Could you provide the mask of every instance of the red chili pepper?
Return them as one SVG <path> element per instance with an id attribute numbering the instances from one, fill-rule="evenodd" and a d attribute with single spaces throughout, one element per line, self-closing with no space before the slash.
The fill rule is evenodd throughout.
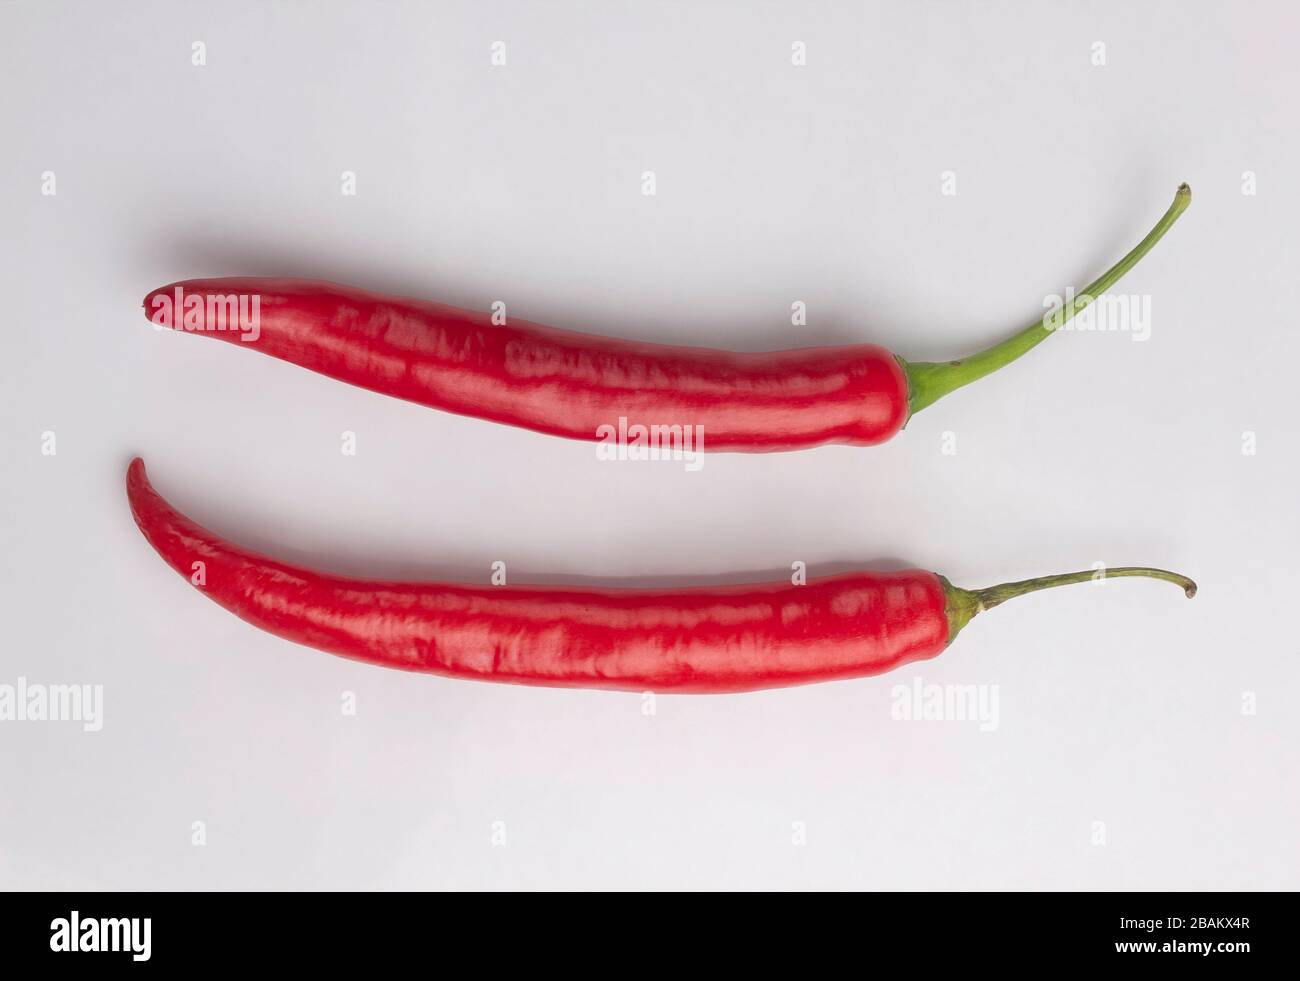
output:
<path id="1" fill-rule="evenodd" d="M 197 563 L 202 563 L 201 589 L 214 601 L 252 624 L 278 636 L 331 653 L 389 667 L 455 677 L 546 686 L 694 693 L 736 692 L 871 675 L 939 654 L 975 614 L 1025 592 L 1095 578 L 1091 571 L 1017 582 L 971 591 L 954 587 L 942 576 L 919 570 L 890 573 L 858 572 L 811 580 L 805 586 L 782 582 L 702 588 L 649 590 L 379 582 L 335 576 L 283 563 L 229 543 L 175 510 L 148 482 L 143 461 L 136 458 L 127 471 L 127 492 L 135 520 L 148 541 L 172 567 L 193 582 Z M 1196 584 L 1182 575 L 1150 568 L 1115 568 L 1104 575 L 1153 577 L 1176 583 L 1191 597 Z"/>
<path id="2" fill-rule="evenodd" d="M 1054 323 L 1036 322 L 1010 339 L 967 359 L 937 363 L 907 363 L 878 345 L 858 345 L 747 353 L 652 344 L 581 334 L 519 321 L 493 326 L 488 315 L 411 299 L 391 298 L 329 283 L 287 279 L 229 278 L 180 281 L 150 293 L 145 300 L 145 313 L 157 325 L 212 334 L 358 386 L 428 406 L 577 439 L 612 442 L 620 426 L 666 427 L 640 437 L 664 445 L 698 449 L 699 433 L 707 449 L 757 452 L 794 449 L 826 443 L 877 444 L 894 436 L 911 416 L 943 396 L 1017 359 L 1107 290 L 1154 246 L 1190 202 L 1190 189 L 1183 184 L 1165 216 L 1135 249 L 1061 309 Z M 228 302 L 257 297 L 256 326 L 240 327 Z"/>

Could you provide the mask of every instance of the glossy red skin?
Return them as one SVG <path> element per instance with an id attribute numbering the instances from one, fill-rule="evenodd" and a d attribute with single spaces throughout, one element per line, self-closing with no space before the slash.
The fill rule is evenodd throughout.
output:
<path id="1" fill-rule="evenodd" d="M 755 452 L 797 449 L 827 443 L 873 445 L 889 439 L 902 428 L 908 417 L 908 384 L 896 356 L 873 344 L 745 353 L 637 342 L 561 330 L 510 318 L 508 325 L 491 325 L 489 315 L 417 300 L 388 297 L 330 283 L 288 279 L 229 278 L 181 281 L 154 291 L 145 298 L 145 314 L 155 323 L 174 328 L 171 306 L 155 307 L 155 298 L 183 289 L 185 295 L 255 294 L 260 297 L 260 337 L 245 341 L 237 331 L 204 329 L 194 331 L 237 343 L 355 385 L 434 408 L 582 440 L 597 440 L 599 426 L 617 427 L 621 416 L 631 425 L 703 426 L 704 449 Z"/>
<path id="2" fill-rule="evenodd" d="M 930 572 L 854 573 L 812 580 L 800 587 L 785 582 L 700 588 L 645 590 L 541 586 L 478 586 L 435 583 L 374 582 L 327 574 L 282 563 L 227 542 L 179 513 L 153 489 L 138 458 L 127 471 L 127 491 L 135 520 L 149 542 L 172 567 L 189 579 L 196 561 L 204 562 L 207 596 L 248 622 L 278 636 L 345 657 L 394 668 L 462 678 L 544 686 L 691 693 L 729 693 L 873 675 L 941 652 L 949 640 L 945 592 L 938 576 Z"/>

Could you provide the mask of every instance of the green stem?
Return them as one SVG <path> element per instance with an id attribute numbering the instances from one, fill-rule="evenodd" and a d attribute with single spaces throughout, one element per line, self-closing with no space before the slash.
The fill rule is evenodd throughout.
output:
<path id="1" fill-rule="evenodd" d="M 1190 203 L 1191 189 L 1185 182 L 1178 189 L 1172 205 L 1146 237 L 1115 265 L 1049 317 L 1042 318 L 1006 340 L 968 358 L 946 362 L 902 362 L 909 382 L 909 411 L 913 415 L 951 392 L 991 373 L 1018 359 L 1102 295 L 1145 256 L 1164 235 Z"/>
<path id="2" fill-rule="evenodd" d="M 1118 567 L 1049 576 L 1001 584 L 977 590 L 966 590 L 953 586 L 946 579 L 942 580 L 946 595 L 951 639 L 977 614 L 1021 595 L 1053 587 L 1097 580 L 1125 577 L 1143 577 L 1168 581 L 1181 587 L 1188 598 L 1192 598 L 1198 589 L 1194 581 L 1180 574 L 1148 567 Z"/>

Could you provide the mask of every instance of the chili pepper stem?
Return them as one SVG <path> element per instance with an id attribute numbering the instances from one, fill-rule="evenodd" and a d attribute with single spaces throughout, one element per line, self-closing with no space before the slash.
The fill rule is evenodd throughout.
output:
<path id="1" fill-rule="evenodd" d="M 975 590 L 968 590 L 953 586 L 947 579 L 941 578 L 947 598 L 947 609 L 950 629 L 949 643 L 975 615 L 1021 595 L 1048 588 L 1109 578 L 1142 577 L 1162 580 L 1181 586 L 1188 598 L 1194 597 L 1197 590 L 1196 583 L 1184 575 L 1164 570 L 1145 567 L 1120 567 L 1101 570 L 1090 570 L 1006 583 Z"/>
<path id="2" fill-rule="evenodd" d="M 1011 337 L 969 358 L 945 362 L 902 362 L 908 380 L 910 414 L 915 414 L 951 392 L 983 377 L 1018 359 L 1102 295 L 1149 252 L 1191 203 L 1191 188 L 1185 183 L 1178 188 L 1173 202 L 1162 218 L 1141 242 L 1110 269 L 1050 316 L 1042 318 Z"/>

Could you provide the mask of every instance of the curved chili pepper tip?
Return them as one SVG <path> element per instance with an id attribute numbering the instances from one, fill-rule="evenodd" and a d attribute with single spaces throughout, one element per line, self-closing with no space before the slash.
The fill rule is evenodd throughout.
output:
<path id="1" fill-rule="evenodd" d="M 142 309 L 147 319 L 156 326 L 175 328 L 173 317 L 173 306 L 170 301 L 173 294 L 173 287 L 169 285 L 152 290 L 142 299 Z M 161 302 L 159 298 L 167 298 L 168 302 Z"/>

